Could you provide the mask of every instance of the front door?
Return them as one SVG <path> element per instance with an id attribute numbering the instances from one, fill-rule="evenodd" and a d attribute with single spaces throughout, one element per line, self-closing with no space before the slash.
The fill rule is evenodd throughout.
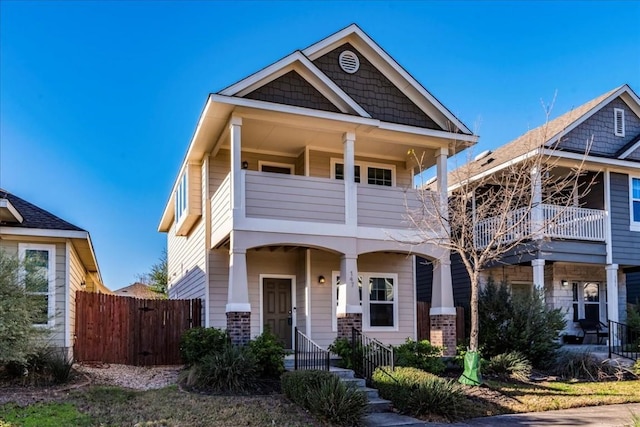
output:
<path id="1" fill-rule="evenodd" d="M 291 341 L 292 335 L 292 313 L 291 292 L 292 280 L 288 278 L 263 278 L 263 320 L 264 330 L 270 330 L 284 345 L 285 349 L 292 349 L 292 345 Z"/>

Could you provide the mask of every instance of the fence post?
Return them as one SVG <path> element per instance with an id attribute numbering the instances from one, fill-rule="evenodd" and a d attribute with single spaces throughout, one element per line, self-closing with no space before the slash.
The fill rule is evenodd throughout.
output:
<path id="1" fill-rule="evenodd" d="M 294 329 L 294 370 L 298 371 L 298 330 L 297 325 Z"/>

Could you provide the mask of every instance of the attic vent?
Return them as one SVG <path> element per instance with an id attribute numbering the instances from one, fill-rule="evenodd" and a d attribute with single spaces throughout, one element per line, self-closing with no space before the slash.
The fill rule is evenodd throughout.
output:
<path id="1" fill-rule="evenodd" d="M 625 134 L 624 109 L 614 108 L 614 132 L 615 136 L 620 136 L 624 138 Z"/>
<path id="2" fill-rule="evenodd" d="M 347 50 L 342 52 L 339 56 L 339 64 L 343 71 L 347 73 L 352 74 L 358 71 L 360 63 L 358 58 L 356 54 L 351 51 Z"/>
<path id="3" fill-rule="evenodd" d="M 484 158 L 485 157 L 491 154 L 493 152 L 490 150 L 486 150 L 482 152 L 475 156 L 474 161 L 477 161 Z"/>

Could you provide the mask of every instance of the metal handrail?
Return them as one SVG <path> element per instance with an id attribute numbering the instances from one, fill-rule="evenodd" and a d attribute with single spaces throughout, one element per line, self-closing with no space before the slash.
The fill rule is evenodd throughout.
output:
<path id="1" fill-rule="evenodd" d="M 635 330 L 628 325 L 610 320 L 608 320 L 609 340 L 608 344 L 609 350 L 609 359 L 613 354 L 633 360 L 638 360 L 640 355 L 640 331 Z"/>
<path id="2" fill-rule="evenodd" d="M 300 331 L 295 326 L 294 343 L 294 370 L 321 370 L 330 371 L 330 352 L 325 350 Z"/>
<path id="3" fill-rule="evenodd" d="M 383 367 L 389 367 L 393 372 L 395 364 L 395 359 L 393 346 L 388 346 L 373 338 L 368 337 L 356 328 L 352 328 L 352 365 L 355 372 L 364 378 L 370 384 L 374 371 L 378 368 L 382 368 L 384 372 L 391 376 Z"/>

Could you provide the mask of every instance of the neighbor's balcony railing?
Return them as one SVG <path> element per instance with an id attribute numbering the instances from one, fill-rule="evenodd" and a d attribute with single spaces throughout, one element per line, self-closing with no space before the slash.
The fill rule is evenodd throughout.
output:
<path id="1" fill-rule="evenodd" d="M 593 241 L 605 241 L 605 210 L 542 204 L 541 234 L 545 237 Z M 536 231 L 532 222 L 532 212 L 530 208 L 520 208 L 509 213 L 507 217 L 506 231 L 501 243 L 510 243 L 522 238 L 528 238 Z M 502 216 L 484 219 L 478 222 L 475 228 L 475 245 L 480 248 L 488 246 L 502 221 Z"/>

